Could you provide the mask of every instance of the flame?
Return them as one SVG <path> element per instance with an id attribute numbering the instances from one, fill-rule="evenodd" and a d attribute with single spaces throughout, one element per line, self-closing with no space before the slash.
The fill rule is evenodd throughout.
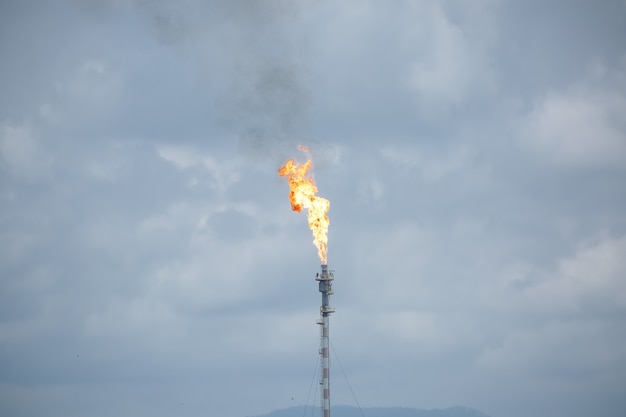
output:
<path id="1" fill-rule="evenodd" d="M 323 265 L 327 265 L 327 233 L 329 225 L 329 219 L 327 215 L 330 205 L 329 200 L 315 195 L 318 190 L 314 183 L 313 178 L 308 171 L 313 167 L 310 157 L 303 165 L 292 159 L 286 162 L 278 171 L 279 175 L 288 179 L 290 191 L 289 196 L 292 210 L 296 212 L 301 212 L 303 208 L 308 209 L 308 222 L 314 238 L 313 244 L 317 247 L 319 257 Z M 300 150 L 307 152 L 307 148 L 301 146 Z"/>

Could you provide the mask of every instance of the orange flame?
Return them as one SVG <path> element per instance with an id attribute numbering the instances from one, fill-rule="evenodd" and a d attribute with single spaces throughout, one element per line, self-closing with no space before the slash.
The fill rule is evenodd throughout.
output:
<path id="1" fill-rule="evenodd" d="M 290 158 L 278 171 L 279 175 L 288 179 L 290 191 L 289 196 L 291 204 L 292 210 L 296 212 L 301 212 L 304 207 L 308 210 L 308 220 L 309 226 L 313 233 L 314 243 L 318 250 L 318 254 L 322 264 L 327 265 L 327 233 L 329 225 L 329 219 L 327 215 L 330 205 L 329 200 L 315 195 L 318 190 L 314 183 L 312 175 L 307 175 L 312 166 L 312 162 L 309 158 L 305 163 L 301 164 Z M 299 147 L 303 151 L 307 151 L 307 147 Z"/>

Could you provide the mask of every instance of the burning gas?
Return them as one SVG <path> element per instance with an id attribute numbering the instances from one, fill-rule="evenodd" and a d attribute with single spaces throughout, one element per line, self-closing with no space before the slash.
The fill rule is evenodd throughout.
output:
<path id="1" fill-rule="evenodd" d="M 290 191 L 289 196 L 292 210 L 296 212 L 301 212 L 303 208 L 308 209 L 308 222 L 314 237 L 314 244 L 317 248 L 319 257 L 323 265 L 327 265 L 327 235 L 329 223 L 329 219 L 327 215 L 330 205 L 329 200 L 315 195 L 318 190 L 314 183 L 312 175 L 308 173 L 312 167 L 312 163 L 309 157 L 303 165 L 292 159 L 286 162 L 283 167 L 278 170 L 279 175 L 288 179 Z M 307 152 L 307 147 L 300 147 L 300 150 Z"/>

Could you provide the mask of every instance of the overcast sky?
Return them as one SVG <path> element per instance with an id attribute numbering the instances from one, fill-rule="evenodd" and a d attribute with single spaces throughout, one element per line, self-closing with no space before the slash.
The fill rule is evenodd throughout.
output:
<path id="1" fill-rule="evenodd" d="M 319 400 L 309 389 L 316 370 L 320 297 L 314 277 L 320 265 L 304 213 L 291 213 L 286 182 L 276 171 L 288 158 L 304 158 L 297 145 L 309 145 L 320 195 L 331 200 L 328 263 L 335 272 L 331 342 L 351 385 L 332 354 L 332 403 L 355 405 L 350 386 L 361 406 L 474 407 L 494 417 L 624 417 L 626 408 L 626 1 L 504 0 L 443 1 L 217 0 L 67 0 L 31 2 L 4 0 L 0 8 L 0 414 L 8 416 L 98 417 L 175 416 L 246 417 Z"/>

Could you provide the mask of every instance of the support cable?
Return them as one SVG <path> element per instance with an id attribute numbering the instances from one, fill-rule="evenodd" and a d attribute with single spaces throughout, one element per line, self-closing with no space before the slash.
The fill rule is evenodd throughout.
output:
<path id="1" fill-rule="evenodd" d="M 316 360 L 312 379 L 309 388 L 305 405 L 302 416 L 305 417 L 309 404 L 309 403 L 311 396 L 311 392 L 313 385 L 318 377 L 319 373 L 319 366 L 318 368 L 319 360 L 319 355 L 316 355 Z M 317 387 L 316 385 L 314 396 L 317 394 Z"/>
<path id="2" fill-rule="evenodd" d="M 361 405 L 360 405 L 352 387 L 346 373 L 345 372 L 337 354 L 332 343 L 330 343 L 330 346 L 334 356 L 345 379 L 349 389 L 362 417 L 365 417 Z"/>

